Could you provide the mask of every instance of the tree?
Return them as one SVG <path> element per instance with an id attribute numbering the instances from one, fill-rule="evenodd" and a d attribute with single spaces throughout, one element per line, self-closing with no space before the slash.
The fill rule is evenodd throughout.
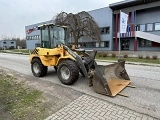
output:
<path id="1" fill-rule="evenodd" d="M 67 33 L 67 37 L 73 37 L 74 39 L 75 44 L 78 45 L 78 40 L 82 37 L 86 36 L 92 38 L 92 40 L 98 40 L 100 43 L 101 39 L 100 30 L 97 24 L 94 20 L 92 16 L 88 13 L 84 11 L 83 11 L 81 12 L 80 12 L 76 14 L 71 13 L 67 14 L 66 12 L 62 12 L 57 15 L 55 19 L 55 24 L 60 25 L 64 25 L 68 27 Z"/>
<path id="2" fill-rule="evenodd" d="M 26 48 L 26 40 L 23 38 L 15 37 L 11 37 L 4 35 L 1 36 L 2 40 L 12 40 L 16 41 L 16 47 L 17 49 L 19 45 L 21 48 Z"/>
<path id="3" fill-rule="evenodd" d="M 14 37 L 11 39 L 16 41 L 16 47 L 17 49 L 19 45 L 21 48 L 26 48 L 26 40 L 25 39 L 15 38 Z"/>

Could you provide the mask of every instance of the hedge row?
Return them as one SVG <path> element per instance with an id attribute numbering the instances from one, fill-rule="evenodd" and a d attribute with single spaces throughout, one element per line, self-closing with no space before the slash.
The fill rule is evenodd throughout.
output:
<path id="1" fill-rule="evenodd" d="M 101 52 L 102 53 L 98 53 L 98 57 L 106 57 L 110 56 L 114 58 L 117 56 L 115 53 Z M 146 59 L 150 59 L 157 60 L 158 58 L 158 56 L 156 55 L 154 55 L 151 57 L 147 55 L 148 56 L 139 55 L 138 58 L 141 59 L 145 58 Z M 128 54 L 123 54 L 124 59 L 125 58 L 128 58 L 129 57 Z"/>

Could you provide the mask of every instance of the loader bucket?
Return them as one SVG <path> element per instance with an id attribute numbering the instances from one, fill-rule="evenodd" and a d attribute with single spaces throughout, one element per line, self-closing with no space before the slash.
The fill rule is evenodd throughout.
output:
<path id="1" fill-rule="evenodd" d="M 125 61 L 120 61 L 122 62 L 118 62 L 110 65 L 102 66 L 104 65 L 97 65 L 95 71 L 92 81 L 93 85 L 94 91 L 100 94 L 111 96 L 115 96 L 123 90 L 127 85 L 131 83 L 130 79 L 125 69 Z"/>

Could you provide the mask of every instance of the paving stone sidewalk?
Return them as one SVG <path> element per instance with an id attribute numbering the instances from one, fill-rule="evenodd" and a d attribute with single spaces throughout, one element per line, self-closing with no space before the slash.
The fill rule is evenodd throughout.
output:
<path id="1" fill-rule="evenodd" d="M 97 98 L 86 95 L 82 95 L 82 96 L 75 100 L 65 107 L 61 109 L 54 114 L 45 119 L 46 120 L 159 120 L 146 115 L 142 114 L 136 112 L 113 104 L 106 101 L 101 100 Z"/>

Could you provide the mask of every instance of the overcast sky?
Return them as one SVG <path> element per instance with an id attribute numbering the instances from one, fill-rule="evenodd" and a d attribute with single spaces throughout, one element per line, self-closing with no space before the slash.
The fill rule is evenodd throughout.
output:
<path id="1" fill-rule="evenodd" d="M 4 38 L 5 36 L 10 37 L 16 37 L 25 38 L 25 26 L 38 23 L 41 22 L 47 21 L 52 19 L 53 17 L 54 16 L 62 11 L 69 13 L 75 13 L 83 11 L 89 11 L 105 7 L 107 7 L 109 4 L 117 2 L 122 0 L 0 0 L 0 39 Z"/>

